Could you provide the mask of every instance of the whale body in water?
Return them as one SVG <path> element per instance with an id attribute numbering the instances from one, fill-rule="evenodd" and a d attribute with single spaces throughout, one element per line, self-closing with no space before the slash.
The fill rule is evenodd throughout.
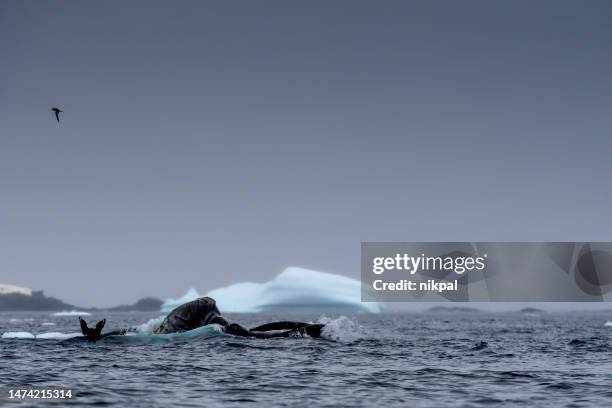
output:
<path id="1" fill-rule="evenodd" d="M 212 324 L 220 325 L 224 333 L 244 337 L 267 338 L 282 337 L 290 337 L 296 335 L 319 337 L 324 324 L 311 324 L 302 322 L 284 321 L 269 323 L 248 329 L 236 323 L 231 323 L 221 316 L 214 299 L 207 297 L 202 297 L 177 307 L 171 311 L 157 328 L 152 331 L 156 334 L 163 334 L 178 333 L 193 330 L 197 328 Z M 94 328 L 89 328 L 85 320 L 79 317 L 82 333 L 90 342 L 94 342 L 102 338 L 114 335 L 125 335 L 130 329 L 118 330 L 102 334 L 106 319 L 99 321 Z"/>

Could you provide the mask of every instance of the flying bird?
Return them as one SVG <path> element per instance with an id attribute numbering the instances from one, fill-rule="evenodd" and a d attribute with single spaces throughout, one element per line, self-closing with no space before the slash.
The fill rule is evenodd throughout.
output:
<path id="1" fill-rule="evenodd" d="M 58 123 L 59 123 L 60 119 L 59 118 L 59 113 L 63 111 L 56 107 L 54 107 L 51 109 L 55 114 L 55 116 Z"/>

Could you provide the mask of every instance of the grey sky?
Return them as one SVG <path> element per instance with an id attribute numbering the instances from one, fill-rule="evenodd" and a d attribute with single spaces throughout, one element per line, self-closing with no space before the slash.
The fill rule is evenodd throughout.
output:
<path id="1" fill-rule="evenodd" d="M 612 76 L 612 4 L 607 1 L 480 1 L 186 2 L 50 2 L 2 1 L 0 13 L 0 282 L 32 287 L 77 304 L 103 306 L 132 301 L 141 296 L 177 297 L 191 285 L 202 291 L 244 280 L 265 281 L 290 264 L 358 277 L 361 240 L 406 241 L 433 240 L 499 241 L 510 240 L 612 240 Z M 58 126 L 50 109 L 56 104 L 66 112 Z"/>

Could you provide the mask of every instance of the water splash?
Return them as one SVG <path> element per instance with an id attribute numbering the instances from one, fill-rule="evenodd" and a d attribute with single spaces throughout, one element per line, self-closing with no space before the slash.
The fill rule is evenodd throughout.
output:
<path id="1" fill-rule="evenodd" d="M 150 320 L 136 327 L 136 332 L 139 333 L 153 333 L 154 330 L 159 327 L 164 319 L 164 316 L 158 316 L 160 317 L 150 319 Z"/>
<path id="2" fill-rule="evenodd" d="M 341 316 L 335 319 L 330 318 L 323 316 L 317 322 L 326 326 L 322 329 L 321 337 L 340 342 L 350 343 L 359 339 L 362 337 L 362 332 L 361 328 L 357 322 L 345 316 Z"/>

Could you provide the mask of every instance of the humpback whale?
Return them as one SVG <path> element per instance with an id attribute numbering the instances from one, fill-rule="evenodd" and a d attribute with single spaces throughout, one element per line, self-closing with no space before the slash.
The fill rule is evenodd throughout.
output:
<path id="1" fill-rule="evenodd" d="M 210 324 L 219 324 L 225 333 L 242 337 L 266 338 L 289 337 L 296 335 L 307 335 L 311 337 L 319 337 L 324 324 L 313 324 L 301 322 L 283 321 L 268 323 L 249 329 L 244 327 L 237 323 L 231 323 L 221 316 L 214 299 L 207 297 L 202 297 L 177 307 L 170 312 L 152 333 L 159 334 L 177 333 L 192 330 Z M 79 316 L 82 333 L 90 342 L 94 342 L 102 338 L 113 335 L 125 335 L 130 329 L 119 330 L 102 334 L 101 332 L 106 322 L 106 319 L 99 321 L 94 328 L 89 328 L 84 320 Z"/>

